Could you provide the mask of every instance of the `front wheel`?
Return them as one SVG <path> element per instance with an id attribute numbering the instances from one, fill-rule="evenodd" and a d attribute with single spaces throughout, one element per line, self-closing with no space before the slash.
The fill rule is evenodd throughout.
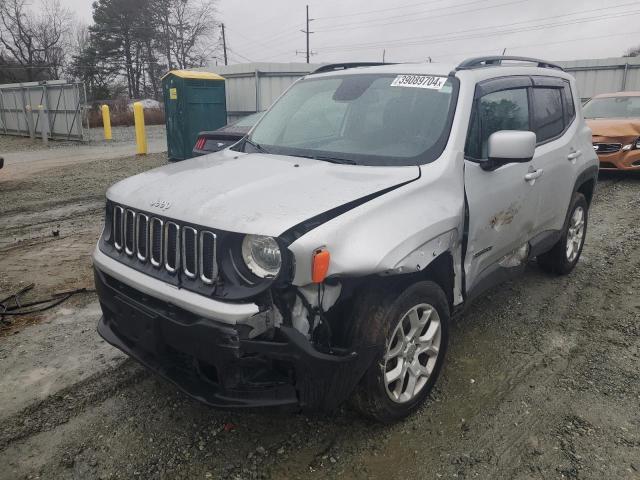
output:
<path id="1" fill-rule="evenodd" d="M 580 257 L 585 242 L 588 217 L 588 204 L 584 196 L 580 193 L 575 193 L 572 199 L 567 220 L 562 236 L 550 251 L 538 256 L 538 263 L 543 270 L 560 275 L 565 275 L 571 272 L 576 265 Z"/>
<path id="2" fill-rule="evenodd" d="M 401 419 L 414 411 L 425 401 L 439 374 L 444 358 L 448 341 L 448 329 L 450 314 L 447 297 L 438 285 L 430 281 L 414 283 L 399 295 L 389 294 L 379 298 L 366 310 L 371 314 L 354 319 L 361 325 L 358 329 L 366 337 L 384 338 L 385 346 L 383 353 L 371 366 L 356 389 L 353 400 L 356 408 L 366 415 L 386 423 Z M 362 326 L 378 332 L 362 332 Z"/>

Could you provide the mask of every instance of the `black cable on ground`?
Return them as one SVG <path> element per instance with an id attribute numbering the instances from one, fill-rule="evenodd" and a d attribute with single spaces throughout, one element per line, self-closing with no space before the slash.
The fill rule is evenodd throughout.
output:
<path id="1" fill-rule="evenodd" d="M 44 312 L 61 304 L 73 296 L 82 293 L 96 292 L 94 289 L 81 288 L 74 290 L 56 293 L 51 298 L 30 302 L 22 305 L 20 301 L 20 296 L 34 287 L 34 284 L 31 284 L 12 295 L 0 301 L 0 321 L 5 316 L 18 316 Z M 16 304 L 12 306 L 6 305 L 11 299 Z M 45 305 L 38 308 L 28 309 L 31 307 L 39 306 L 40 305 Z"/>

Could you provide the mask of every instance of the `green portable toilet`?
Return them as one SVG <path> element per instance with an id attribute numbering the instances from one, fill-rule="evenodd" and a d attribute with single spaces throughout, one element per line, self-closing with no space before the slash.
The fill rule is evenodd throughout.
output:
<path id="1" fill-rule="evenodd" d="M 192 157 L 192 150 L 194 146 L 199 132 L 207 130 L 215 130 L 226 125 L 227 121 L 225 86 L 225 79 L 217 74 L 203 71 L 173 70 L 166 74 L 162 79 L 162 85 L 165 109 L 168 155 L 170 160 L 182 160 Z"/>

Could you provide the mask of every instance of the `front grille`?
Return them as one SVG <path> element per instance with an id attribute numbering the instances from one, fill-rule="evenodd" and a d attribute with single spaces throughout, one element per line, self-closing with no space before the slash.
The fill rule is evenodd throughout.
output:
<path id="1" fill-rule="evenodd" d="M 129 257 L 129 261 L 134 261 L 142 267 L 150 264 L 157 270 L 163 269 L 173 275 L 180 272 L 190 279 L 194 280 L 198 279 L 207 285 L 212 285 L 216 280 L 218 273 L 216 253 L 216 234 L 204 229 L 199 230 L 191 226 L 186 226 L 171 220 L 165 221 L 159 218 L 116 205 L 112 211 L 113 222 L 110 240 L 119 256 Z"/>
<path id="2" fill-rule="evenodd" d="M 165 268 L 171 273 L 175 273 L 179 267 L 180 261 L 180 228 L 175 222 L 168 222 L 165 224 L 164 241 L 164 246 Z"/>
<path id="3" fill-rule="evenodd" d="M 622 144 L 618 143 L 594 143 L 593 145 L 595 150 L 597 154 L 605 154 L 618 152 L 622 148 Z"/>
<path id="4" fill-rule="evenodd" d="M 216 236 L 213 232 L 204 231 L 200 233 L 199 269 L 201 280 L 207 284 L 212 284 L 218 273 L 217 269 L 216 254 Z"/>
<path id="5" fill-rule="evenodd" d="M 197 246 L 198 238 L 198 233 L 193 227 L 183 227 L 182 244 L 183 272 L 190 278 L 195 278 L 197 274 L 197 266 L 198 250 Z"/>
<path id="6" fill-rule="evenodd" d="M 113 240 L 114 246 L 117 251 L 121 251 L 123 246 L 123 225 L 124 209 L 119 206 L 115 206 L 113 214 Z"/>
<path id="7" fill-rule="evenodd" d="M 135 212 L 129 209 L 125 211 L 124 226 L 124 245 L 126 254 L 130 256 L 134 255 L 135 247 Z"/>
<path id="8" fill-rule="evenodd" d="M 149 244 L 149 218 L 147 215 L 139 213 L 136 217 L 136 245 L 137 257 L 140 261 L 145 262 L 147 261 Z"/>

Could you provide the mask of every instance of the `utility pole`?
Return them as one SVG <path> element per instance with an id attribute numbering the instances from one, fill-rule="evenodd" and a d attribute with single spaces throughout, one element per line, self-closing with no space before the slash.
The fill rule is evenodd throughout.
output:
<path id="1" fill-rule="evenodd" d="M 222 34 L 223 47 L 224 57 L 224 64 L 228 66 L 227 49 L 226 45 L 225 28 L 224 23 L 221 24 Z"/>
<path id="2" fill-rule="evenodd" d="M 383 49 L 382 59 L 382 63 L 385 63 L 386 49 Z"/>
<path id="3" fill-rule="evenodd" d="M 306 64 L 310 63 L 310 59 L 309 40 L 309 7 L 310 6 L 306 5 Z"/>
<path id="4" fill-rule="evenodd" d="M 309 26 L 311 21 L 314 20 L 309 18 L 309 7 L 310 6 L 306 5 L 306 30 L 302 30 L 300 31 L 306 34 L 306 63 L 310 63 L 310 54 L 311 56 L 310 47 L 310 40 L 309 35 L 315 32 L 310 32 Z"/>

